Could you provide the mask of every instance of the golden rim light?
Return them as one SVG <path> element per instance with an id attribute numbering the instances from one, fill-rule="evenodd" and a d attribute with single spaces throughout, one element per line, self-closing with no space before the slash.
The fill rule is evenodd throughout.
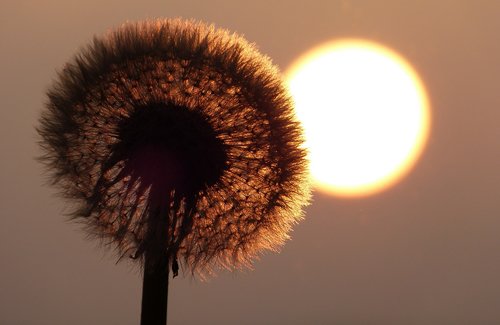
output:
<path id="1" fill-rule="evenodd" d="M 392 186 L 409 173 L 421 155 L 429 137 L 431 120 L 429 100 L 422 81 L 413 67 L 399 54 L 377 43 L 360 39 L 339 39 L 316 47 L 298 58 L 289 68 L 286 72 L 287 85 L 296 103 L 297 115 L 304 125 L 306 137 L 306 145 L 310 151 L 311 171 L 314 184 L 320 190 L 336 196 L 349 197 L 355 197 L 366 196 L 380 192 Z M 339 139 L 338 135 L 332 136 L 334 131 L 334 125 L 322 128 L 307 122 L 312 118 L 316 118 L 315 123 L 322 123 L 326 118 L 320 114 L 326 114 L 324 109 L 325 103 L 317 101 L 316 95 L 320 92 L 320 97 L 327 95 L 330 100 L 339 94 L 332 94 L 340 84 L 349 83 L 350 73 L 334 73 L 327 75 L 326 80 L 320 78 L 316 79 L 314 74 L 304 78 L 305 72 L 314 64 L 319 64 L 320 75 L 328 71 L 328 67 L 320 64 L 328 59 L 333 60 L 341 54 L 353 57 L 359 54 L 360 66 L 372 56 L 377 64 L 382 66 L 377 68 L 382 79 L 392 70 L 405 77 L 396 85 L 395 90 L 399 90 L 402 83 L 408 85 L 400 94 L 393 92 L 381 99 L 391 101 L 392 97 L 403 96 L 408 105 L 398 105 L 394 115 L 401 114 L 404 110 L 412 118 L 406 123 L 411 123 L 415 129 L 409 128 L 399 134 L 414 132 L 409 143 L 405 144 L 406 151 L 402 153 L 387 152 L 388 156 L 393 154 L 401 156 L 398 161 L 392 163 L 391 169 L 376 176 L 368 177 L 365 182 L 359 179 L 350 183 L 339 180 L 343 177 L 341 167 L 337 172 L 337 176 L 328 170 L 328 177 L 317 171 L 315 166 L 330 149 L 332 140 Z M 320 136 L 323 142 L 325 135 L 331 135 L 327 139 L 328 147 L 314 147 L 314 142 L 312 138 Z M 374 113 L 369 103 L 361 115 Z M 359 89 L 353 89 L 354 93 L 361 98 L 366 95 Z M 341 154 L 332 159 L 332 167 L 340 158 Z M 303 94 L 305 88 L 317 93 Z M 369 120 L 369 117 L 357 115 L 359 119 Z M 362 78 L 357 78 L 354 84 L 363 82 Z M 346 112 L 347 106 L 335 111 Z M 358 164 L 367 162 L 352 161 L 347 163 Z M 297 86 L 301 77 L 301 88 Z M 322 150 L 322 154 L 317 154 L 317 150 Z M 329 156 L 323 163 L 328 163 Z M 371 135 L 364 134 L 365 139 Z M 383 125 L 379 127 L 382 133 Z M 385 63 L 388 67 L 383 70 Z M 367 75 L 367 79 L 374 77 Z M 387 83 L 386 88 L 392 85 Z M 337 142 L 346 141 L 342 139 Z"/>

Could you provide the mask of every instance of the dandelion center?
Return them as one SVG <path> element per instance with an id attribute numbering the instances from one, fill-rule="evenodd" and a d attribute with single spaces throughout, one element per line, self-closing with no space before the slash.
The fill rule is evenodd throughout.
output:
<path id="1" fill-rule="evenodd" d="M 137 108 L 119 127 L 119 141 L 116 148 L 124 157 L 126 174 L 136 175 L 144 185 L 151 186 L 151 193 L 153 197 L 157 195 L 163 196 L 174 190 L 182 195 L 193 194 L 218 181 L 226 167 L 226 154 L 223 142 L 218 137 L 206 118 L 198 111 L 169 104 L 159 103 Z"/>

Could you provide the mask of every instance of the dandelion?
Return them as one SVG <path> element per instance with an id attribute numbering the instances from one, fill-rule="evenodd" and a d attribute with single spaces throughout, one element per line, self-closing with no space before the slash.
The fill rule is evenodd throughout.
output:
<path id="1" fill-rule="evenodd" d="M 38 129 L 44 154 L 41 159 L 50 171 L 51 181 L 59 187 L 63 195 L 77 203 L 71 217 L 84 223 L 89 232 L 115 248 L 120 258 L 131 256 L 144 268 L 142 324 L 165 324 L 169 268 L 176 277 L 179 268 L 194 274 L 207 274 L 220 267 L 231 269 L 247 266 L 264 250 L 276 250 L 284 243 L 292 226 L 301 218 L 301 210 L 308 200 L 307 165 L 300 126 L 294 116 L 292 105 L 275 66 L 252 45 L 239 36 L 197 22 L 174 19 L 128 23 L 94 40 L 66 65 L 49 91 L 47 106 Z"/>

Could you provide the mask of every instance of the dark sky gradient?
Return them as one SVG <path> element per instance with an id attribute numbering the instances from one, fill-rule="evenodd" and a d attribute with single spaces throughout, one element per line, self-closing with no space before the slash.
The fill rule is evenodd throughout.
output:
<path id="1" fill-rule="evenodd" d="M 319 43 L 342 37 L 359 37 L 382 43 L 403 55 L 419 72 L 429 92 L 433 119 L 430 142 L 415 169 L 401 182 L 383 193 L 363 199 L 342 199 L 316 193 L 303 222 L 295 228 L 292 237 L 280 254 L 267 253 L 256 263 L 253 271 L 222 273 L 207 283 L 180 276 L 170 284 L 169 324 L 407 324 L 500 324 L 500 57 L 500 2 L 494 0 L 348 1 L 319 0 L 293 1 L 254 0 L 250 1 L 51 1 L 2 0 L 0 4 L 0 142 L 2 150 L 0 174 L 0 324 L 139 324 L 141 281 L 140 272 L 126 263 L 115 265 L 116 258 L 85 238 L 78 225 L 66 222 L 63 213 L 69 209 L 52 188 L 43 185 L 42 167 L 32 159 L 39 154 L 34 128 L 45 101 L 44 94 L 59 68 L 92 36 L 124 21 L 156 17 L 179 17 L 200 19 L 243 34 L 284 70 L 298 56 Z"/>

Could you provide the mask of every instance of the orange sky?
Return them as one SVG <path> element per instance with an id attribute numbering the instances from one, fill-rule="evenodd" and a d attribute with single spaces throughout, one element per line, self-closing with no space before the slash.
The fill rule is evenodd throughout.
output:
<path id="1" fill-rule="evenodd" d="M 378 42 L 395 50 L 412 63 L 425 83 L 432 104 L 433 130 L 426 151 L 412 172 L 401 183 L 378 195 L 357 199 L 342 199 L 316 193 L 303 222 L 298 225 L 280 254 L 265 254 L 251 272 L 222 273 L 206 284 L 179 276 L 170 285 L 169 324 L 499 324 L 500 280 L 500 235 L 500 97 L 498 89 L 500 82 L 500 2 L 483 0 L 473 1 L 330 0 L 286 1 L 105 1 L 51 1 L 2 0 L 0 13 L 0 142 L 3 154 L 0 164 L 0 258 L 0 324 L 137 324 L 139 319 L 141 286 L 140 273 L 125 263 L 115 264 L 115 258 L 86 239 L 77 225 L 64 221 L 67 207 L 44 182 L 41 166 L 32 159 L 39 154 L 34 128 L 45 101 L 44 93 L 63 64 L 96 33 L 100 33 L 124 21 L 156 17 L 180 17 L 200 19 L 245 35 L 284 70 L 301 54 L 320 43 L 338 38 L 357 37 Z"/>

